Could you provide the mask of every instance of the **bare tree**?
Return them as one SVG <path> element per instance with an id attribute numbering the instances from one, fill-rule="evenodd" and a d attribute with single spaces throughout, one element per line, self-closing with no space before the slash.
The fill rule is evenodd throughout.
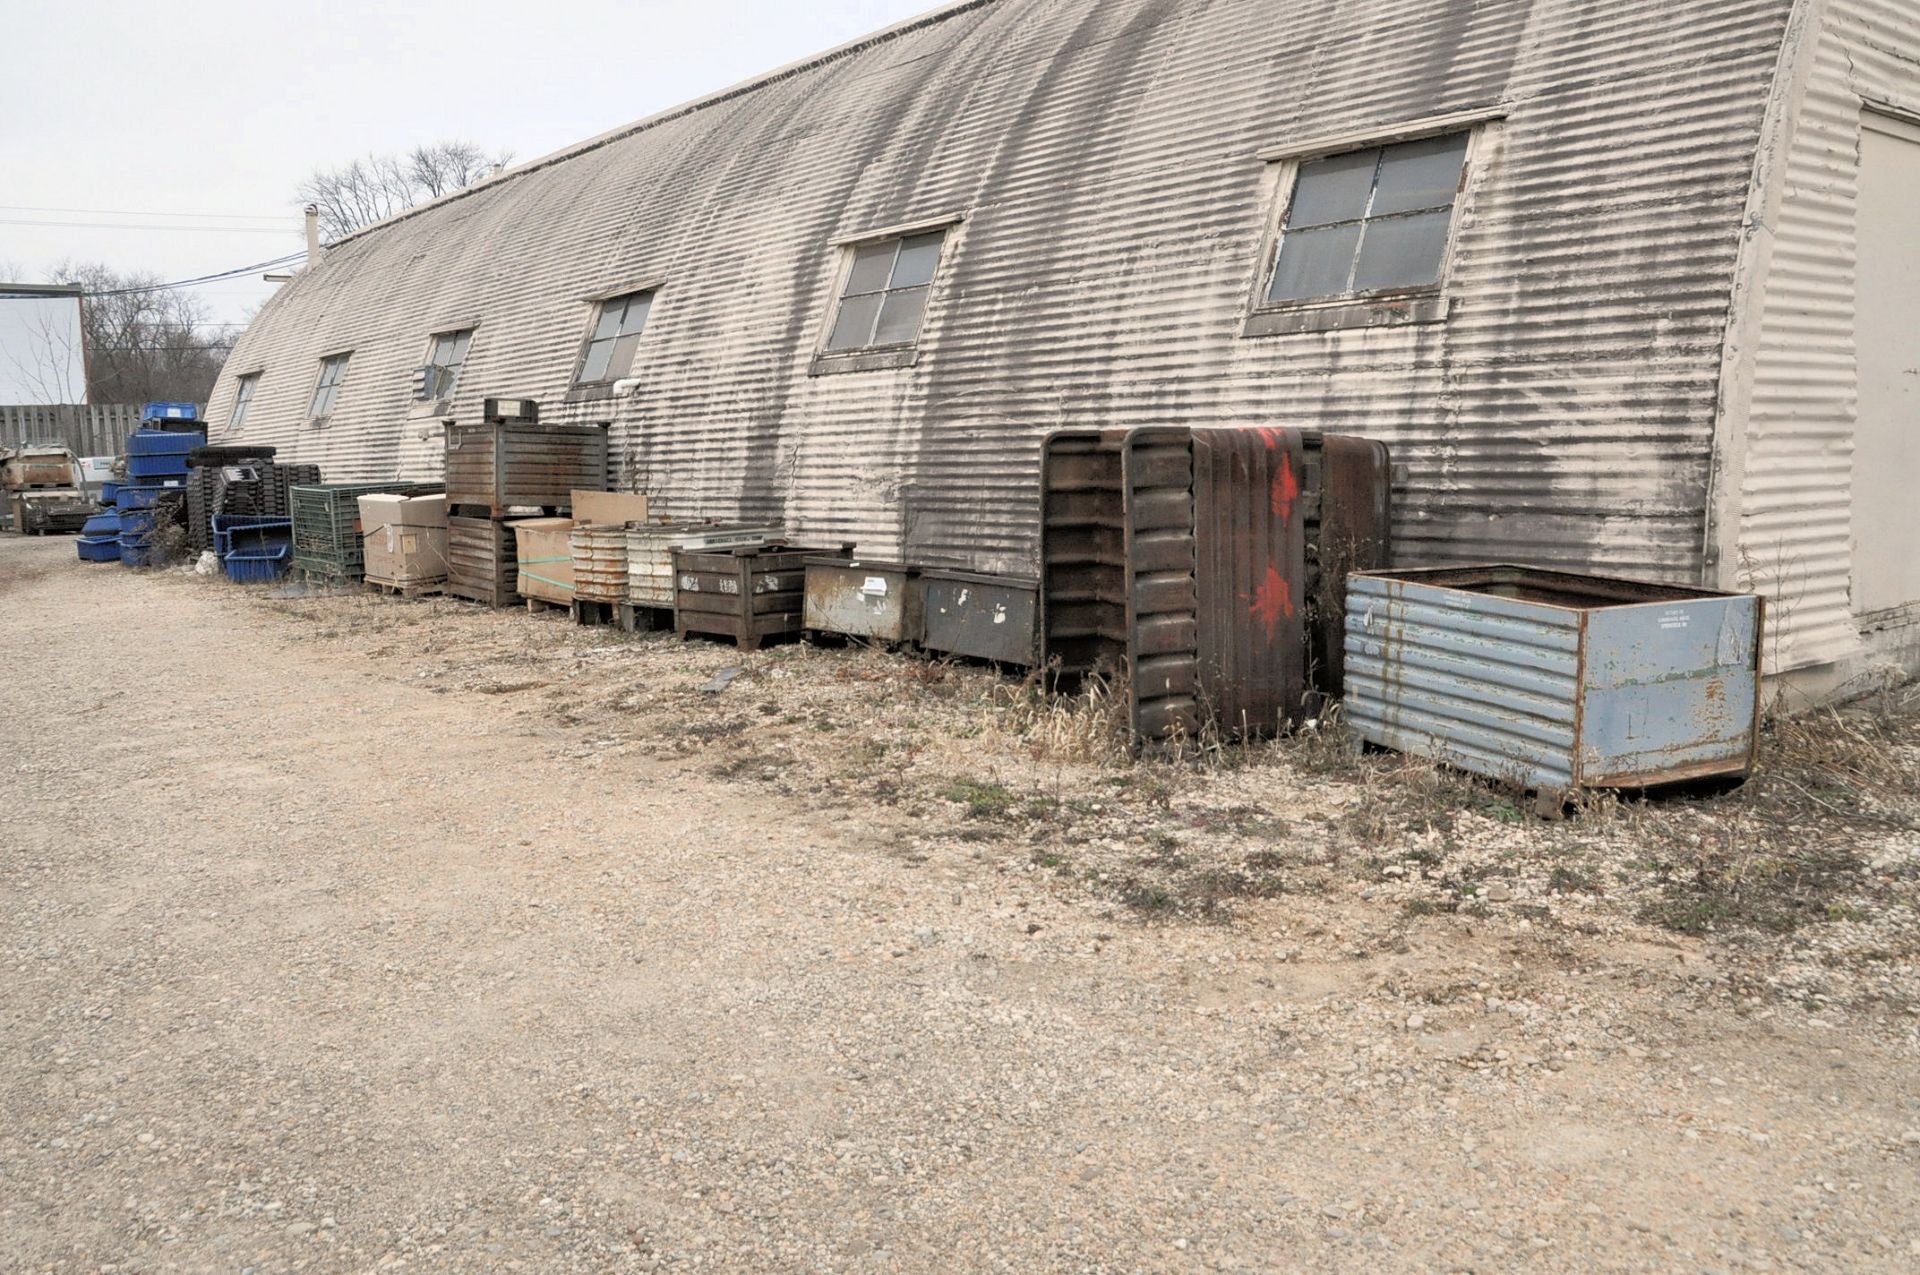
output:
<path id="1" fill-rule="evenodd" d="M 297 187 L 297 201 L 319 208 L 321 236 L 333 242 L 362 227 L 387 218 L 421 202 L 469 186 L 511 162 L 512 153 L 506 150 L 490 156 L 476 144 L 455 140 L 418 146 L 404 156 L 370 155 L 334 169 L 317 169 Z"/>
<path id="2" fill-rule="evenodd" d="M 205 303 L 190 293 L 161 287 L 162 277 L 149 272 L 122 274 L 103 264 L 65 262 L 49 275 L 50 282 L 79 286 L 83 291 L 83 327 L 86 343 L 89 398 L 96 403 L 140 403 L 152 400 L 206 402 L 233 343 L 227 329 L 210 324 Z"/>
<path id="3" fill-rule="evenodd" d="M 29 387 L 39 403 L 66 404 L 83 402 L 86 388 L 73 370 L 85 366 L 85 357 L 81 335 L 66 324 L 57 322 L 45 310 L 35 314 L 28 324 L 30 336 L 23 351 L 6 351 L 5 357 L 17 383 Z"/>

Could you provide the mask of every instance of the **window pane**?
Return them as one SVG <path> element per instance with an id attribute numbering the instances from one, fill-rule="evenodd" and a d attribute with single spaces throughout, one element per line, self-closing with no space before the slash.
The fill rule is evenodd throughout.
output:
<path id="1" fill-rule="evenodd" d="M 892 272 L 891 286 L 896 289 L 920 286 L 931 283 L 945 236 L 943 231 L 908 238 L 902 241 L 898 259 Z"/>
<path id="2" fill-rule="evenodd" d="M 1354 288 L 1363 291 L 1431 285 L 1438 282 L 1452 212 L 1444 211 L 1367 222 Z"/>
<path id="3" fill-rule="evenodd" d="M 851 296 L 881 291 L 887 286 L 899 244 L 897 240 L 867 245 L 858 248 L 844 295 Z"/>
<path id="4" fill-rule="evenodd" d="M 1304 227 L 1360 218 L 1365 213 L 1380 151 L 1372 149 L 1327 158 L 1305 164 L 1300 168 L 1287 221 L 1288 227 Z"/>
<path id="5" fill-rule="evenodd" d="M 625 298 L 616 298 L 602 302 L 599 316 L 592 335 L 594 340 L 610 339 L 617 335 L 625 306 Z"/>
<path id="6" fill-rule="evenodd" d="M 451 365 L 458 366 L 464 363 L 471 337 L 471 331 L 455 333 L 450 360 Z"/>
<path id="7" fill-rule="evenodd" d="M 637 334 L 643 329 L 650 311 L 651 293 L 642 293 L 627 298 L 623 318 L 619 330 L 621 334 Z"/>
<path id="8" fill-rule="evenodd" d="M 1282 301 L 1341 295 L 1348 290 L 1348 281 L 1360 232 L 1358 223 L 1328 228 L 1287 231 L 1283 238 L 1269 295 L 1269 300 Z"/>
<path id="9" fill-rule="evenodd" d="M 438 399 L 450 398 L 454 393 L 459 373 L 459 366 L 455 364 L 436 371 L 431 377 L 433 384 L 430 397 Z"/>
<path id="10" fill-rule="evenodd" d="M 605 378 L 614 341 L 610 338 L 605 340 L 597 339 L 590 343 L 578 380 L 584 382 L 598 381 Z"/>
<path id="11" fill-rule="evenodd" d="M 880 294 L 857 297 L 850 297 L 842 301 L 828 348 L 835 350 L 859 348 L 870 344 L 875 323 L 883 298 Z"/>
<path id="12" fill-rule="evenodd" d="M 1371 212 L 1374 216 L 1420 209 L 1450 206 L 1455 199 L 1466 152 L 1467 135 L 1463 133 L 1401 144 L 1385 148 L 1381 162 L 1377 191 Z"/>
<path id="13" fill-rule="evenodd" d="M 910 342 L 918 337 L 928 290 L 925 286 L 894 291 L 887 294 L 881 310 L 874 343 L 880 345 Z"/>
<path id="14" fill-rule="evenodd" d="M 625 333 L 611 344 L 611 351 L 605 375 L 607 379 L 617 379 L 627 376 L 632 367 L 635 350 L 640 340 L 640 332 L 634 331 Z"/>

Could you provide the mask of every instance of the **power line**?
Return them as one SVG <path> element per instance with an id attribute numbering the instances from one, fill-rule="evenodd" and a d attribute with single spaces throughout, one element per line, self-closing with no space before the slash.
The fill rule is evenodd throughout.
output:
<path id="1" fill-rule="evenodd" d="M 304 258 L 307 254 L 303 251 L 266 261 L 252 264 L 215 274 L 153 286 L 124 288 L 90 292 L 85 295 L 91 297 L 104 297 L 143 294 L 185 288 L 237 277 L 247 274 L 287 265 Z"/>
<path id="2" fill-rule="evenodd" d="M 298 227 L 291 224 L 280 228 L 227 226 L 173 225 L 158 223 L 102 222 L 0 218 L 0 224 L 49 227 L 171 231 L 180 232 L 243 233 L 284 235 L 300 233 Z"/>
<path id="3" fill-rule="evenodd" d="M 122 210 L 42 206 L 0 205 L 0 211 L 117 216 L 150 216 L 230 221 L 264 220 L 279 221 L 292 220 L 289 214 L 262 215 L 246 214 L 169 212 L 150 209 Z"/>

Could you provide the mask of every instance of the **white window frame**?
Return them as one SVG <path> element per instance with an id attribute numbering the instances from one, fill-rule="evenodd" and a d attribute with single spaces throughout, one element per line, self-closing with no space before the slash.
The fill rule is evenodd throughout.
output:
<path id="1" fill-rule="evenodd" d="M 243 428 L 254 395 L 257 391 L 263 371 L 258 370 L 240 375 L 236 378 L 234 403 L 224 430 L 229 436 Z"/>
<path id="2" fill-rule="evenodd" d="M 321 356 L 320 367 L 310 399 L 308 418 L 310 423 L 319 423 L 330 419 L 350 367 L 353 351 L 349 349 Z M 338 372 L 330 382 L 327 378 L 329 370 L 338 367 Z M 322 402 L 323 391 L 325 395 L 324 408 Z"/>
<path id="3" fill-rule="evenodd" d="M 420 380 L 414 389 L 415 406 L 413 415 L 430 415 L 443 414 L 449 410 L 466 362 L 471 355 L 471 346 L 479 325 L 471 323 L 438 329 L 429 336 L 426 358 L 419 370 Z M 442 340 L 463 337 L 466 343 L 460 347 L 460 361 L 449 365 L 441 365 L 433 361 Z M 434 371 L 449 366 L 453 372 L 452 382 L 443 388 L 434 384 Z"/>
<path id="4" fill-rule="evenodd" d="M 570 386 L 570 396 L 578 398 L 606 397 L 617 382 L 631 378 L 639 347 L 659 302 L 660 285 L 654 284 L 631 288 L 589 299 L 592 304 L 586 332 L 580 345 Z M 630 306 L 633 299 L 644 296 L 647 300 L 647 308 L 639 326 L 630 333 L 625 327 L 625 315 L 620 327 L 612 337 L 600 338 L 615 347 L 628 336 L 635 337 L 626 367 L 616 370 L 611 366 L 611 351 L 606 375 L 590 378 L 585 375 L 588 361 L 596 342 L 596 332 L 608 306 L 616 302 Z"/>

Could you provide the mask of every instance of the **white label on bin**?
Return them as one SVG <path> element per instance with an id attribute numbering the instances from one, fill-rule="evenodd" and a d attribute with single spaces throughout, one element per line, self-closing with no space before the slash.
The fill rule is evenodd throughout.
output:
<path id="1" fill-rule="evenodd" d="M 884 598 L 888 593 L 888 583 L 884 577 L 865 577 L 861 592 L 865 594 Z"/>
<path id="2" fill-rule="evenodd" d="M 993 622 L 996 626 L 1007 622 L 1007 612 L 1004 604 L 996 604 Z"/>

